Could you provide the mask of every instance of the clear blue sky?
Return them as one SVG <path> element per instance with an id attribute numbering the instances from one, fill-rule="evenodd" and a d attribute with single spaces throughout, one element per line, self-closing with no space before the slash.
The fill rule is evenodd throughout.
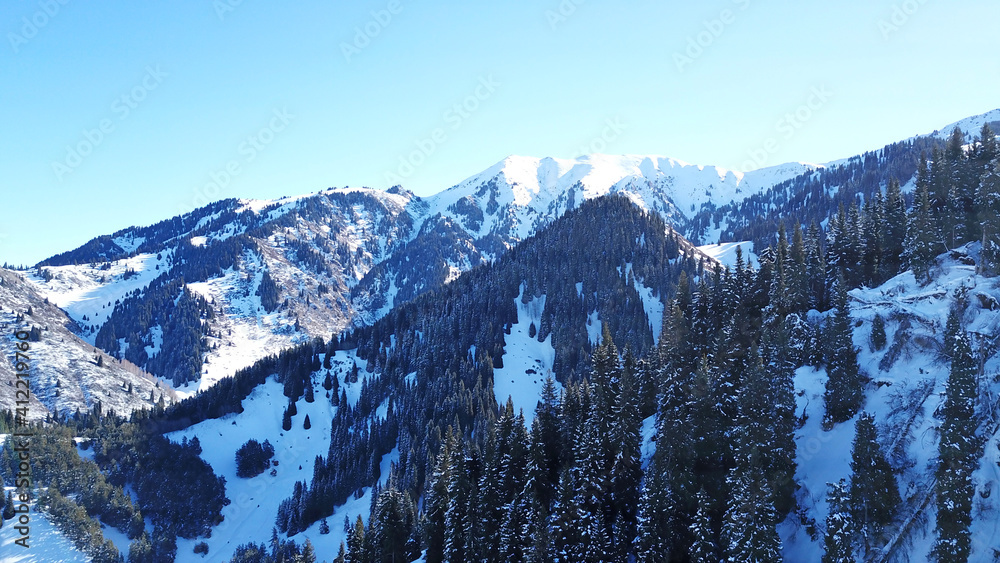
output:
<path id="1" fill-rule="evenodd" d="M 840 2 L 784 2 L 753 0 L 598 2 L 594 0 L 509 1 L 503 3 L 364 1 L 173 0 L 156 2 L 33 0 L 4 3 L 0 52 L 0 173 L 4 212 L 0 221 L 0 262 L 31 263 L 126 226 L 151 224 L 202 202 L 229 197 L 270 198 L 347 185 L 386 188 L 398 181 L 421 196 L 440 191 L 512 154 L 573 157 L 585 152 L 660 154 L 692 162 L 742 169 L 753 154 L 764 166 L 792 160 L 823 162 L 878 147 L 1000 106 L 1000 63 L 995 50 L 1000 7 L 994 0 L 847 0 Z M 798 109 L 803 122 L 780 121 Z"/>

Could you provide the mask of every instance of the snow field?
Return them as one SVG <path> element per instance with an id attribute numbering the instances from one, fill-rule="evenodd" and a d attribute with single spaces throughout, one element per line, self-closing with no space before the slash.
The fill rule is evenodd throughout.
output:
<path id="1" fill-rule="evenodd" d="M 515 409 L 523 412 L 526 424 L 529 428 L 534 417 L 535 410 L 547 377 L 555 378 L 552 369 L 555 357 L 555 351 L 551 342 L 552 334 L 548 335 L 544 342 L 539 342 L 537 337 L 529 337 L 530 326 L 533 322 L 537 331 L 545 303 L 545 296 L 533 298 L 527 303 L 522 303 L 523 287 L 515 300 L 518 313 L 518 322 L 512 326 L 510 335 L 506 335 L 503 359 L 504 368 L 494 369 L 494 393 L 500 406 L 505 405 L 509 396 L 512 400 Z M 557 394 L 562 388 L 561 384 L 556 382 Z"/>

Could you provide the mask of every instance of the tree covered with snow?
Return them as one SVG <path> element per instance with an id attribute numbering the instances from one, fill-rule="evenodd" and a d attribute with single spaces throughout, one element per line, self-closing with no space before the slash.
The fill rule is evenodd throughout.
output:
<path id="1" fill-rule="evenodd" d="M 978 394 L 976 379 L 977 366 L 973 356 L 968 336 L 960 330 L 951 344 L 951 368 L 947 382 L 939 449 L 939 460 L 935 475 L 937 482 L 936 489 L 937 515 L 935 529 L 937 537 L 931 553 L 932 558 L 940 562 L 962 562 L 968 560 L 970 549 L 970 525 L 974 487 L 972 475 L 977 466 L 980 448 L 976 438 L 977 420 L 975 416 L 975 407 Z"/>

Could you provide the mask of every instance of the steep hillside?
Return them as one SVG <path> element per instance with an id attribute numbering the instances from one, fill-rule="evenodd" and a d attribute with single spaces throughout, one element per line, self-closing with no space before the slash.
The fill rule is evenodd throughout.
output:
<path id="1" fill-rule="evenodd" d="M 0 364 L 0 403 L 10 409 L 16 402 L 16 373 L 13 359 L 16 330 L 36 331 L 38 340 L 28 341 L 31 401 L 28 418 L 38 419 L 54 413 L 71 414 L 78 410 L 85 412 L 99 405 L 106 412 L 128 413 L 137 408 L 150 408 L 162 398 L 169 404 L 176 398 L 174 392 L 167 383 L 157 379 L 128 362 L 121 362 L 78 337 L 75 332 L 80 329 L 64 312 L 39 294 L 34 285 L 28 282 L 17 272 L 0 269 L 0 324 L 5 361 Z"/>
<path id="2" fill-rule="evenodd" d="M 962 330 L 967 331 L 980 361 L 979 407 L 975 411 L 980 445 L 974 477 L 975 496 L 972 527 L 973 549 L 970 561 L 993 561 L 999 536 L 996 529 L 996 502 L 991 494 L 1000 485 L 998 468 L 998 417 L 996 397 L 1000 394 L 1000 361 L 997 338 L 1000 328 L 1000 288 L 996 279 L 976 275 L 979 244 L 971 244 L 938 258 L 930 284 L 917 284 L 911 271 L 899 275 L 879 287 L 851 291 L 851 317 L 857 324 L 853 332 L 854 345 L 860 350 L 859 367 L 871 380 L 865 390 L 863 410 L 873 414 L 878 425 L 882 447 L 898 470 L 897 477 L 902 503 L 899 516 L 884 535 L 885 546 L 877 561 L 926 561 L 934 537 L 936 468 L 950 360 L 946 339 L 948 313 L 958 307 Z M 824 522 L 829 509 L 826 499 L 828 484 L 851 476 L 850 451 L 858 416 L 827 430 L 821 426 L 825 370 L 805 367 L 796 371 L 797 415 L 806 422 L 796 432 L 799 491 L 795 494 L 802 514 L 791 515 L 781 527 L 787 561 L 818 561 L 823 553 Z M 885 320 L 886 345 L 880 349 L 873 346 L 872 327 L 876 314 Z"/>

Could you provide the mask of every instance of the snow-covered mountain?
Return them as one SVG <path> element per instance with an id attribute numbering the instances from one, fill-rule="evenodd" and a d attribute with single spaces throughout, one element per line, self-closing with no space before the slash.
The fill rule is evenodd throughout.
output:
<path id="1" fill-rule="evenodd" d="M 570 160 L 563 159 L 510 156 L 484 171 L 429 199 L 432 209 L 457 220 L 477 239 L 494 232 L 507 241 L 523 240 L 537 229 L 585 200 L 611 193 L 624 193 L 643 209 L 659 213 L 678 230 L 682 230 L 687 219 L 707 204 L 719 205 L 743 199 L 790 178 L 815 169 L 816 165 L 789 163 L 745 173 L 712 166 L 694 165 L 662 156 L 614 155 L 593 154 Z"/>
<path id="2" fill-rule="evenodd" d="M 623 193 L 642 208 L 659 214 L 678 232 L 702 244 L 735 240 L 756 241 L 757 232 L 770 233 L 769 228 L 747 229 L 762 213 L 794 215 L 807 222 L 809 213 L 793 206 L 814 205 L 816 199 L 795 194 L 819 179 L 828 198 L 842 187 L 858 190 L 858 176 L 877 186 L 881 180 L 863 167 L 882 166 L 886 176 L 896 169 L 887 156 L 850 158 L 831 169 L 818 164 L 790 163 L 745 173 L 657 156 L 595 154 L 574 159 L 511 156 L 435 195 L 421 198 L 399 186 L 383 191 L 364 188 L 335 188 L 308 195 L 269 200 L 224 200 L 148 227 L 133 227 L 95 239 L 76 249 L 47 259 L 26 274 L 40 295 L 66 311 L 83 340 L 175 383 L 182 393 L 210 387 L 215 381 L 285 347 L 375 321 L 396 305 L 454 279 L 458 274 L 495 259 L 583 201 L 610 193 Z M 194 323 L 179 327 L 168 322 L 165 304 L 179 299 L 185 290 L 205 300 L 192 305 L 200 314 L 200 349 L 175 352 L 191 356 L 174 359 L 175 351 L 161 350 L 162 340 L 173 341 Z M 1000 115 L 999 110 L 958 122 L 971 132 Z"/>
<path id="3" fill-rule="evenodd" d="M 995 124 L 1000 123 L 1000 109 L 995 109 L 988 112 L 974 116 L 969 117 L 948 125 L 930 134 L 942 140 L 948 139 L 956 127 L 960 129 L 967 137 L 978 135 L 984 125 L 990 124 L 992 129 L 996 132 Z"/>
<path id="4" fill-rule="evenodd" d="M 37 329 L 38 341 L 28 341 L 30 399 L 28 419 L 43 419 L 51 413 L 72 414 L 78 409 L 85 412 L 99 403 L 105 412 L 112 410 L 119 413 L 127 413 L 137 408 L 150 408 L 162 398 L 167 404 L 175 400 L 175 394 L 167 382 L 159 380 L 132 364 L 115 359 L 77 336 L 80 328 L 65 312 L 39 294 L 33 285 L 15 272 L 0 269 L 0 327 L 5 350 L 11 351 L 16 343 L 14 327 L 26 330 Z M 13 383 L 16 379 L 15 364 L 11 361 L 0 362 L 0 404 L 11 409 L 15 404 L 17 388 Z"/>
<path id="5" fill-rule="evenodd" d="M 774 184 L 816 168 L 805 164 L 789 164 L 744 174 L 713 167 L 697 166 L 662 157 L 591 155 L 572 160 L 512 156 L 434 196 L 421 198 L 397 186 L 387 191 L 358 188 L 335 188 L 314 194 L 273 200 L 226 200 L 149 227 L 133 227 L 94 240 L 77 249 L 44 261 L 27 275 L 39 293 L 60 307 L 77 323 L 80 338 L 175 382 L 182 393 L 202 389 L 267 355 L 317 336 L 328 337 L 350 326 L 373 322 L 396 304 L 449 281 L 462 272 L 494 259 L 583 201 L 611 193 L 624 193 L 642 208 L 658 213 L 678 229 L 698 209 L 756 194 Z M 182 361 L 156 362 L 163 340 L 171 340 L 165 309 L 149 311 L 150 303 L 179 299 L 183 287 L 204 299 L 211 313 L 202 313 L 202 354 Z M 265 271 L 277 289 L 276 308 L 260 301 Z M 187 362 L 199 371 L 194 377 L 169 371 L 161 364 L 176 365 Z M 136 325 L 135 309 L 147 311 Z"/>

